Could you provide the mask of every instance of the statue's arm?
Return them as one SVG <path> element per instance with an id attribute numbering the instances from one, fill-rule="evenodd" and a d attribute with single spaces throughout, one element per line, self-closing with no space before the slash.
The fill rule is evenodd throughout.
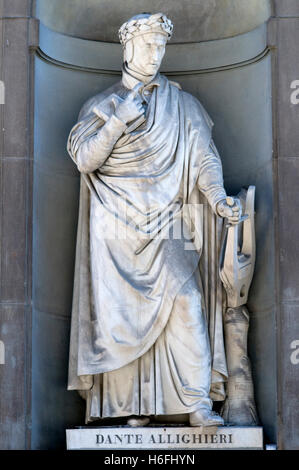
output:
<path id="1" fill-rule="evenodd" d="M 71 155 L 75 161 L 80 172 L 85 173 L 92 173 L 103 165 L 105 161 L 110 155 L 116 143 L 127 128 L 128 123 L 136 119 L 144 114 L 144 110 L 139 90 L 142 86 L 142 83 L 138 83 L 128 94 L 126 98 L 117 103 L 113 102 L 115 108 L 114 112 L 104 124 L 95 133 L 89 131 L 92 126 L 92 117 L 90 126 L 86 125 L 86 131 L 89 132 L 89 136 L 80 140 L 80 145 L 76 146 L 75 155 Z M 113 94 L 108 98 L 113 100 Z"/>
<path id="2" fill-rule="evenodd" d="M 104 125 L 98 130 L 96 134 L 86 138 L 80 145 L 76 153 L 76 161 L 79 171 L 83 173 L 91 173 L 100 168 L 111 153 L 115 144 L 127 127 L 125 122 L 124 122 L 115 115 L 112 115 Z"/>
<path id="3" fill-rule="evenodd" d="M 222 166 L 221 161 L 216 148 L 212 140 L 210 146 L 207 152 L 201 160 L 200 168 L 197 183 L 199 189 L 206 197 L 214 212 L 217 214 L 217 204 L 221 201 L 225 200 L 227 196 L 224 187 Z"/>

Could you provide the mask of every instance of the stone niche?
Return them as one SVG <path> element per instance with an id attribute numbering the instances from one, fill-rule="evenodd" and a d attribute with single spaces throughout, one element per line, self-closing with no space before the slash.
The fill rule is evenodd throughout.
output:
<path id="1" fill-rule="evenodd" d="M 146 1 L 129 0 L 121 4 L 115 0 L 36 0 L 36 15 L 40 20 L 40 45 L 35 57 L 35 140 L 34 163 L 33 281 L 33 399 L 32 446 L 37 449 L 65 447 L 65 428 L 84 424 L 84 403 L 77 393 L 66 391 L 68 358 L 69 334 L 78 207 L 79 175 L 66 152 L 67 136 L 84 101 L 120 79 L 121 48 L 118 42 L 117 31 L 120 24 L 134 14 L 149 10 Z M 151 11 L 164 11 L 174 22 L 175 32 L 162 65 L 162 72 L 200 99 L 215 123 L 214 138 L 222 158 L 226 190 L 235 195 L 242 186 L 256 185 L 256 218 L 257 258 L 255 275 L 248 302 L 251 315 L 249 342 L 258 411 L 268 440 L 275 442 L 276 398 L 274 268 L 274 239 L 273 206 L 271 81 L 271 54 L 267 47 L 267 20 L 270 14 L 270 2 L 265 0 L 218 0 L 162 1 L 152 0 Z"/>
<path id="2" fill-rule="evenodd" d="M 175 26 L 175 31 L 171 43 L 183 43 L 213 40 L 235 36 L 254 29 L 269 18 L 271 11 L 270 1 L 266 0 L 250 0 L 250 2 L 242 0 L 186 0 L 182 1 L 178 0 L 152 0 L 149 5 L 148 0 L 126 0 L 120 8 L 118 0 L 85 0 L 84 5 L 81 0 L 53 0 L 49 2 L 45 0 L 37 0 L 36 12 L 41 21 L 52 30 L 73 36 L 97 41 L 118 42 L 118 28 L 122 23 L 135 14 L 149 11 L 154 12 L 162 11 L 171 18 Z"/>

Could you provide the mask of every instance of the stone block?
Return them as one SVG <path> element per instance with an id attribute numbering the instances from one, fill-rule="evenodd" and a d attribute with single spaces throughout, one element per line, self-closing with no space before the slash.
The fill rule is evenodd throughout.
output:
<path id="1" fill-rule="evenodd" d="M 299 18 L 299 4 L 298 0 L 275 0 L 275 10 L 276 16 L 283 17 L 291 17 L 298 16 Z"/>
<path id="2" fill-rule="evenodd" d="M 3 49 L 2 64 L 2 77 L 5 87 L 5 97 L 4 114 L 1 131 L 3 142 L 3 147 L 2 151 L 4 156 L 21 157 L 25 157 L 28 152 L 28 82 L 29 78 L 27 36 L 28 34 L 28 19 L 17 19 L 15 20 L 3 20 L 2 51 Z"/>
<path id="3" fill-rule="evenodd" d="M 28 312 L 24 306 L 16 304 L 8 305 L 0 304 L 0 339 L 4 347 L 5 356 L 0 367 L 0 388 L 1 392 L 0 409 L 0 437 L 1 449 L 23 449 L 25 445 L 26 419 L 26 351 L 27 347 L 25 338 L 26 324 L 26 315 Z"/>
<path id="4" fill-rule="evenodd" d="M 299 50 L 298 46 L 299 38 L 299 18 L 291 18 L 287 19 L 279 19 L 277 26 L 278 67 L 278 138 L 278 149 L 280 157 L 292 157 L 299 156 L 299 141 L 297 129 L 299 118 Z"/>
<path id="5" fill-rule="evenodd" d="M 29 0 L 0 0 L 0 15 L 3 16 L 9 17 L 20 16 L 26 16 L 30 14 L 31 5 L 31 1 Z"/>
<path id="6" fill-rule="evenodd" d="M 280 384 L 279 405 L 279 410 L 281 414 L 281 419 L 283 424 L 279 429 L 279 446 L 281 449 L 294 450 L 299 450 L 299 416 L 298 399 L 299 377 L 299 302 L 294 303 L 285 303 L 281 305 L 280 312 L 280 321 L 278 327 L 281 332 L 280 349 L 279 353 L 280 361 L 279 374 L 278 379 Z"/>
<path id="7" fill-rule="evenodd" d="M 278 161 L 278 180 L 279 202 L 279 219 L 278 223 L 280 268 L 280 293 L 282 301 L 299 301 L 298 269 L 299 263 L 299 248 L 298 244 L 299 234 L 299 222 L 296 216 L 298 209 L 298 197 L 296 197 L 296 193 L 298 185 L 299 173 L 299 158 L 285 158 Z"/>
<path id="8" fill-rule="evenodd" d="M 107 449 L 112 450 L 145 449 L 149 449 L 153 450 L 157 449 L 170 450 L 181 449 L 190 450 L 243 449 L 248 449 L 263 450 L 263 433 L 261 427 L 212 427 L 208 428 L 196 427 L 146 427 L 134 428 L 126 426 L 120 426 L 118 427 L 108 427 L 92 428 L 70 429 L 66 430 L 67 440 L 67 450 L 91 449 L 96 450 Z"/>
<path id="9" fill-rule="evenodd" d="M 1 189 L 2 209 L 1 232 L 1 299 L 7 301 L 16 301 L 20 302 L 25 301 L 27 294 L 26 277 L 28 250 L 27 227 L 26 223 L 28 207 L 27 206 L 27 181 L 28 161 L 21 159 L 3 159 L 1 162 Z"/>

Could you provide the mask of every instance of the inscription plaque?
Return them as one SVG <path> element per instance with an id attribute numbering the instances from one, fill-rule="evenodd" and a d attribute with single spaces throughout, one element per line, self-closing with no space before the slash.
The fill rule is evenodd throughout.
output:
<path id="1" fill-rule="evenodd" d="M 210 449 L 263 449 L 263 433 L 261 427 L 186 427 L 140 427 L 134 428 L 127 426 L 122 426 L 118 427 L 84 428 L 70 429 L 66 431 L 68 450 L 90 449 L 97 450 L 109 449 L 113 450 L 128 449 Z"/>

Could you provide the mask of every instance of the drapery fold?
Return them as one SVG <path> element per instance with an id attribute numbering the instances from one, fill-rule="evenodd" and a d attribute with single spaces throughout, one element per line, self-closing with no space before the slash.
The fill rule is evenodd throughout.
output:
<path id="1" fill-rule="evenodd" d="M 92 388 L 95 375 L 119 369 L 146 354 L 158 339 L 167 324 L 176 296 L 197 268 L 201 255 L 201 270 L 212 354 L 212 394 L 214 399 L 223 399 L 221 384 L 227 375 L 222 330 L 222 291 L 217 268 L 221 221 L 213 212 L 218 201 L 225 197 L 221 170 L 216 180 L 217 155 L 203 162 L 212 144 L 211 137 L 212 122 L 196 99 L 169 83 L 165 77 L 157 76 L 158 86 L 154 88 L 144 123 L 128 134 L 123 134 L 117 141 L 110 155 L 98 169 L 81 177 L 80 198 L 69 366 L 69 389 L 88 390 Z M 79 123 L 72 130 L 68 144 L 69 153 L 76 163 L 78 151 L 90 139 L 94 139 L 93 145 L 96 151 L 100 132 L 113 116 L 113 102 L 109 103 L 109 96 L 123 94 L 123 88 L 119 84 L 92 100 L 82 110 Z M 211 207 L 207 207 L 207 198 L 199 193 L 198 178 L 202 171 L 208 188 L 210 180 L 211 191 L 206 195 Z M 204 211 L 196 210 L 196 220 L 184 209 L 204 203 Z M 168 233 L 179 230 L 181 238 L 171 238 Z"/>

